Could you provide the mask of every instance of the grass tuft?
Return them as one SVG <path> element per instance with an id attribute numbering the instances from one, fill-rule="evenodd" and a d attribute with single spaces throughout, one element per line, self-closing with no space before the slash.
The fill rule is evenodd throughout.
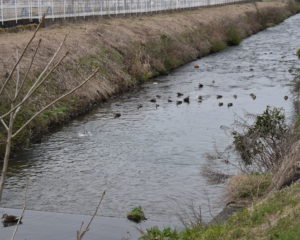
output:
<path id="1" fill-rule="evenodd" d="M 134 208 L 127 214 L 127 218 L 130 220 L 135 222 L 138 223 L 144 220 L 146 220 L 146 218 L 143 211 L 141 206 Z"/>
<path id="2" fill-rule="evenodd" d="M 218 52 L 225 49 L 227 46 L 227 45 L 224 41 L 220 40 L 215 40 L 217 41 L 213 41 L 211 45 L 211 52 L 214 53 Z"/>
<path id="3" fill-rule="evenodd" d="M 227 28 L 225 32 L 227 41 L 227 44 L 230 46 L 235 46 L 240 44 L 242 40 L 241 32 L 240 31 L 237 27 L 233 26 L 231 26 Z"/>

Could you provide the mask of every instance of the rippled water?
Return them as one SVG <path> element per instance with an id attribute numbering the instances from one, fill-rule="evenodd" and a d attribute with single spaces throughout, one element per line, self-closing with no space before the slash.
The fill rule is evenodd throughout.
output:
<path id="1" fill-rule="evenodd" d="M 134 91 L 102 105 L 90 114 L 74 121 L 43 139 L 42 143 L 33 145 L 28 149 L 22 152 L 11 162 L 8 182 L 2 206 L 14 208 L 21 207 L 25 175 L 30 177 L 28 201 L 28 209 L 87 214 L 93 210 L 102 191 L 106 188 L 107 192 L 101 215 L 123 217 L 130 208 L 139 205 L 143 206 L 148 217 L 153 220 L 173 219 L 180 209 L 189 205 L 201 206 L 206 219 L 210 218 L 209 204 L 213 215 L 223 207 L 224 184 L 210 185 L 202 175 L 203 168 L 210 163 L 203 154 L 213 151 L 215 144 L 220 150 L 232 141 L 222 126 L 230 126 L 237 115 L 242 116 L 246 113 L 261 113 L 267 105 L 283 107 L 289 117 L 293 116 L 294 110 L 293 99 L 283 100 L 284 95 L 290 95 L 291 83 L 294 76 L 289 70 L 299 68 L 299 61 L 295 55 L 296 49 L 300 47 L 300 14 L 287 20 L 280 25 L 266 30 L 243 41 L 241 45 L 201 59 L 180 68 L 168 75 L 157 78 Z M 175 106 L 176 92 L 181 92 L 191 97 L 191 103 Z M 223 163 L 214 161 L 213 168 L 225 171 L 233 169 Z M 223 95 L 224 107 L 218 107 L 217 93 Z M 149 100 L 157 95 L 161 95 L 157 99 L 158 109 Z M 203 103 L 197 103 L 198 95 L 204 96 Z M 120 118 L 113 119 L 116 112 L 123 114 Z M 254 101 L 248 94 L 255 93 L 257 97 Z M 200 69 L 193 69 L 194 64 L 200 64 Z M 166 100 L 170 97 L 174 99 L 171 104 Z M 228 108 L 226 103 L 233 103 L 233 107 Z M 197 88 L 199 83 L 205 86 L 201 89 Z M 233 98 L 234 93 L 238 95 L 237 99 Z M 143 107 L 138 109 L 140 103 Z"/>

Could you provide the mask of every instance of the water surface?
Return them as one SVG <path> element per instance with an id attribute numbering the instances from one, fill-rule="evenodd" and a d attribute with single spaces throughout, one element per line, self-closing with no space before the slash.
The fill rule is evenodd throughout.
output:
<path id="1" fill-rule="evenodd" d="M 299 68 L 299 61 L 294 53 L 300 46 L 300 15 L 296 15 L 278 26 L 270 28 L 243 41 L 241 45 L 201 59 L 177 69 L 167 76 L 159 77 L 131 92 L 104 104 L 91 113 L 70 123 L 51 135 L 44 137 L 41 143 L 33 145 L 16 156 L 9 169 L 9 176 L 2 206 L 13 208 L 22 208 L 23 188 L 26 176 L 30 178 L 28 193 L 28 209 L 83 214 L 91 213 L 96 205 L 103 189 L 108 191 L 100 214 L 104 216 L 124 217 L 130 208 L 140 205 L 144 207 L 147 216 L 152 220 L 164 220 L 175 219 L 180 209 L 190 205 L 201 206 L 204 218 L 208 219 L 224 206 L 224 184 L 209 184 L 201 172 L 209 164 L 222 171 L 236 171 L 231 167 L 219 161 L 211 163 L 204 157 L 205 153 L 213 151 L 216 145 L 220 150 L 231 142 L 230 135 L 224 131 L 224 126 L 230 126 L 237 116 L 242 116 L 246 113 L 261 113 L 267 105 L 285 108 L 287 116 L 292 117 L 295 113 L 292 96 L 286 102 L 283 96 L 290 95 L 291 85 L 294 75 L 292 70 Z M 190 96 L 190 104 L 175 105 L 177 91 L 181 92 L 186 96 Z M 114 119 L 114 113 L 122 113 L 121 118 Z M 203 100 L 200 104 L 197 99 L 199 95 L 203 96 Z M 248 94 L 253 93 L 258 97 L 254 100 Z M 193 68 L 194 64 L 200 64 L 200 69 Z M 223 95 L 222 99 L 216 99 L 217 94 Z M 199 89 L 198 83 L 204 84 L 203 88 Z M 156 97 L 157 103 L 149 102 Z M 219 102 L 223 102 L 225 106 L 219 107 Z M 227 103 L 233 103 L 232 107 L 228 108 Z M 174 102 L 168 102 L 169 96 Z M 144 106 L 138 109 L 139 103 Z M 236 94 L 237 100 L 232 96 Z"/>

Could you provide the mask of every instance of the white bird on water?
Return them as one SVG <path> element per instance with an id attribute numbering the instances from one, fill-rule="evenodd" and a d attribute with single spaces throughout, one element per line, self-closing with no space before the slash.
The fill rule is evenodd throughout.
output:
<path id="1" fill-rule="evenodd" d="M 78 132 L 78 137 L 83 137 L 92 136 L 92 133 L 90 131 L 86 130 L 82 131 L 84 132 Z"/>

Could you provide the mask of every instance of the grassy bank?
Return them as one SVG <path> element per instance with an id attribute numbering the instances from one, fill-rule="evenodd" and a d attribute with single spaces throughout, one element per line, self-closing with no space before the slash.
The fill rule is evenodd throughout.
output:
<path id="1" fill-rule="evenodd" d="M 155 228 L 148 229 L 146 235 L 140 239 L 143 240 L 221 240 L 254 239 L 259 240 L 263 239 L 280 240 L 298 240 L 300 235 L 300 184 L 295 184 L 287 188 L 277 191 L 272 192 L 263 199 L 257 202 L 250 207 L 243 209 L 224 223 L 218 224 L 200 225 L 180 231 L 173 230 L 168 228 L 161 231 L 159 229 Z"/>
<path id="2" fill-rule="evenodd" d="M 71 55 L 62 66 L 52 73 L 49 81 L 39 89 L 37 94 L 26 106 L 21 112 L 17 121 L 16 127 L 28 119 L 32 112 L 37 108 L 75 86 L 80 80 L 77 70 L 83 74 L 87 74 L 97 67 L 101 68 L 95 79 L 72 96 L 57 104 L 51 109 L 39 116 L 14 142 L 15 149 L 29 143 L 31 139 L 37 139 L 51 127 L 63 123 L 76 116 L 90 110 L 95 105 L 117 94 L 124 92 L 142 82 L 161 74 L 166 74 L 172 69 L 210 53 L 217 52 L 229 46 L 239 44 L 242 39 L 267 27 L 279 23 L 299 10 L 296 4 L 277 2 L 260 2 L 256 4 L 244 4 L 223 6 L 184 12 L 141 17 L 137 18 L 104 19 L 93 22 L 73 24 L 55 25 L 41 30 L 37 35 L 43 40 L 41 49 L 37 56 L 38 63 L 33 66 L 33 73 L 29 76 L 32 80 L 41 70 L 65 34 L 69 33 L 64 49 L 70 51 Z M 13 64 L 13 54 L 24 46 L 32 33 L 29 29 L 15 33 L 4 32 L 0 34 L 0 43 L 2 47 L 0 59 L 3 64 L 0 68 L 0 81 L 4 80 Z M 5 112 L 8 94 L 0 97 L 0 113 Z M 31 58 L 29 52 L 19 69 L 26 69 Z M 3 151 L 3 129 L 0 128 L 0 152 Z"/>

